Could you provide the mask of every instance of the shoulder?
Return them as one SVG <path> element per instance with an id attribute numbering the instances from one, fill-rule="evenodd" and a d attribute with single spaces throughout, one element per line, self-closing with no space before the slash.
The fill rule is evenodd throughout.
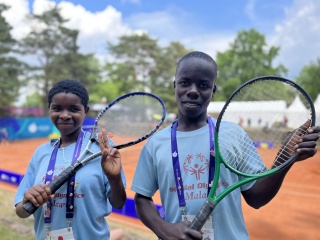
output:
<path id="1" fill-rule="evenodd" d="M 32 162 L 34 161 L 38 162 L 37 161 L 41 159 L 45 156 L 52 153 L 53 150 L 55 145 L 56 144 L 58 143 L 58 139 L 49 139 L 49 140 L 42 144 L 37 147 L 34 152 L 32 156 Z"/>
<path id="2" fill-rule="evenodd" d="M 49 150 L 50 149 L 52 150 L 56 145 L 57 143 L 58 145 L 59 139 L 49 139 L 49 140 L 38 146 L 36 150 L 37 151 L 43 150 L 43 151 L 47 149 Z"/>
<path id="3" fill-rule="evenodd" d="M 222 130 L 226 130 L 230 131 L 231 130 L 235 131 L 244 132 L 244 131 L 237 123 L 228 121 L 221 121 L 220 126 L 220 131 Z"/>
<path id="4" fill-rule="evenodd" d="M 143 150 L 149 149 L 147 150 L 150 151 L 151 151 L 151 149 L 157 148 L 160 146 L 167 145 L 165 144 L 170 143 L 171 131 L 171 125 L 159 130 L 150 137 L 147 140 L 144 145 Z"/>
<path id="5" fill-rule="evenodd" d="M 155 133 L 149 138 L 149 141 L 158 141 L 164 139 L 170 138 L 171 134 L 171 126 L 172 125 L 168 126 L 160 130 L 159 130 Z"/>

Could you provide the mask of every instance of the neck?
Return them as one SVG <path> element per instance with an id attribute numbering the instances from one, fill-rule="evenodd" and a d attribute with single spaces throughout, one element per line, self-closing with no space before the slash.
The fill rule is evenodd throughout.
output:
<path id="1" fill-rule="evenodd" d="M 82 130 L 80 129 L 68 135 L 62 135 L 60 139 L 60 147 L 66 147 L 76 142 L 80 133 Z"/>
<path id="2" fill-rule="evenodd" d="M 184 132 L 197 130 L 198 129 L 206 125 L 207 125 L 207 116 L 205 113 L 205 115 L 197 117 L 198 118 L 179 118 L 178 116 L 178 125 L 177 130 L 180 131 L 184 131 Z"/>

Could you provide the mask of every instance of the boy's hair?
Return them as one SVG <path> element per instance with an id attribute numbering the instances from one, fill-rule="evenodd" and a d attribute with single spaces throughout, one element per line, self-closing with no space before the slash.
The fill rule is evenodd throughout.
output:
<path id="1" fill-rule="evenodd" d="M 68 79 L 64 79 L 57 82 L 50 90 L 48 94 L 48 107 L 51 104 L 53 96 L 59 93 L 71 93 L 76 95 L 81 99 L 81 103 L 84 105 L 85 109 L 88 105 L 89 98 L 88 93 L 85 87 L 80 81 Z"/>
<path id="2" fill-rule="evenodd" d="M 216 62 L 214 61 L 212 57 L 207 54 L 203 52 L 198 51 L 194 51 L 185 55 L 180 59 L 179 60 L 177 64 L 176 70 L 178 69 L 182 61 L 186 60 L 187 59 L 193 58 L 197 58 L 205 60 L 209 62 L 210 63 L 212 63 L 215 70 L 215 79 L 217 76 L 217 72 L 218 70 Z"/>

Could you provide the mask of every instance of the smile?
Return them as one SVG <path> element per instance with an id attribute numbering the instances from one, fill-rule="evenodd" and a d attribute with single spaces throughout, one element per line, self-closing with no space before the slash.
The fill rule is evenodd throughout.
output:
<path id="1" fill-rule="evenodd" d="M 67 123 L 57 123 L 58 125 L 65 126 L 73 125 L 73 123 L 69 123 L 71 122 Z"/>
<path id="2" fill-rule="evenodd" d="M 196 107 L 200 104 L 197 103 L 185 102 L 185 105 L 188 107 Z"/>

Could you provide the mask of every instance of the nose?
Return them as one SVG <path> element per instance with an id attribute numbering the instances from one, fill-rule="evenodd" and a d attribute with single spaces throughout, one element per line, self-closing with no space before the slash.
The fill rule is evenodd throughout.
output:
<path id="1" fill-rule="evenodd" d="M 61 119 L 66 119 L 70 118 L 70 114 L 68 110 L 65 110 L 61 111 L 61 112 L 59 116 Z"/>
<path id="2" fill-rule="evenodd" d="M 193 99 L 197 99 L 199 96 L 199 94 L 197 86 L 195 84 L 191 84 L 188 90 L 187 95 L 189 97 Z"/>

